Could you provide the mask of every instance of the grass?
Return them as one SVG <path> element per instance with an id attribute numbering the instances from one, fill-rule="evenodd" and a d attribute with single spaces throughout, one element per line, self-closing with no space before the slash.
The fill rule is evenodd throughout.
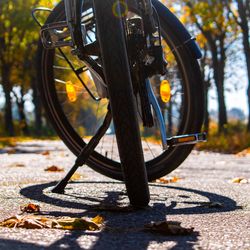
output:
<path id="1" fill-rule="evenodd" d="M 246 133 L 246 127 L 243 123 L 239 122 L 231 122 L 227 127 L 227 134 L 220 134 L 220 135 L 217 133 L 218 129 L 216 124 L 211 122 L 209 135 L 208 137 L 208 141 L 205 143 L 197 144 L 196 149 L 200 150 L 204 150 L 216 152 L 232 154 L 236 154 L 250 147 L 250 133 Z"/>
<path id="2" fill-rule="evenodd" d="M 196 145 L 196 150 L 203 150 L 215 152 L 225 153 L 232 154 L 236 154 L 250 147 L 250 133 L 246 133 L 246 125 L 240 122 L 231 122 L 227 127 L 227 135 L 222 134 L 220 135 L 217 133 L 218 129 L 217 124 L 211 121 L 209 134 L 207 142 Z M 31 141 L 36 139 L 41 140 L 58 140 L 58 137 L 54 136 L 30 137 L 19 136 L 17 137 L 0 137 L 0 149 L 9 146 L 15 146 L 19 142 Z M 153 137 L 149 137 L 151 138 L 147 138 L 147 141 L 153 143 L 160 142 Z"/>

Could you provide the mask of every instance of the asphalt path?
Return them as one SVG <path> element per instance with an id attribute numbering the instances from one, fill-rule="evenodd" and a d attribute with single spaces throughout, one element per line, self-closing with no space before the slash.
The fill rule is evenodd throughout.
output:
<path id="1" fill-rule="evenodd" d="M 50 190 L 60 178 L 64 176 L 66 172 L 47 172 L 43 170 L 50 166 L 55 165 L 68 170 L 75 158 L 60 141 L 33 141 L 18 144 L 14 149 L 8 148 L 0 152 L 0 221 L 20 212 L 20 205 L 32 202 L 40 205 L 42 213 L 47 216 L 60 217 L 64 216 L 93 218 L 97 215 L 104 217 L 104 228 L 100 231 L 75 231 L 48 229 L 36 229 L 0 228 L 0 249 L 118 249 L 243 249 L 250 250 L 250 183 L 231 183 L 232 178 L 242 177 L 250 180 L 250 156 L 227 155 L 194 151 L 186 161 L 169 176 L 177 176 L 181 179 L 174 183 L 165 184 L 160 182 L 150 183 L 151 202 L 147 209 L 136 211 L 95 211 L 98 206 L 109 206 L 114 207 L 128 205 L 124 184 L 101 175 L 85 166 L 79 169 L 77 179 L 69 184 L 64 195 L 52 194 Z M 183 227 L 194 228 L 194 233 L 186 236 L 168 236 L 149 232 L 142 230 L 145 224 L 164 220 L 181 222 Z M 46 151 L 50 152 L 46 155 L 42 155 Z"/>

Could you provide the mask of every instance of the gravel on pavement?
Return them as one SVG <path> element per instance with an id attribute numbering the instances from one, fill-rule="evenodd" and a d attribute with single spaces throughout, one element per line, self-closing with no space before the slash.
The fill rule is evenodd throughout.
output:
<path id="1" fill-rule="evenodd" d="M 124 184 L 101 175 L 84 166 L 78 170 L 78 179 L 69 184 L 64 195 L 54 194 L 50 192 L 51 187 L 64 176 L 66 172 L 48 172 L 43 170 L 53 165 L 69 170 L 75 158 L 60 141 L 37 141 L 18 143 L 15 150 L 4 149 L 0 153 L 0 221 L 1 221 L 20 212 L 20 206 L 32 202 L 40 205 L 42 213 L 48 216 L 62 217 L 67 216 L 92 218 L 98 214 L 104 217 L 104 229 L 96 232 L 47 229 L 36 229 L 0 228 L 0 249 L 111 249 L 228 249 L 243 249 L 250 250 L 250 182 L 243 184 L 230 182 L 233 178 L 242 177 L 250 180 L 250 156 L 241 157 L 212 153 L 193 151 L 187 160 L 169 176 L 177 176 L 181 179 L 175 183 L 166 184 L 158 182 L 150 183 L 151 201 L 149 207 L 143 210 L 122 212 L 102 211 L 97 211 L 96 207 L 110 205 L 114 207 L 129 205 Z M 183 227 L 194 227 L 194 233 L 186 236 L 168 236 L 142 231 L 143 226 L 153 221 L 164 221 L 164 220 L 181 222 Z"/>

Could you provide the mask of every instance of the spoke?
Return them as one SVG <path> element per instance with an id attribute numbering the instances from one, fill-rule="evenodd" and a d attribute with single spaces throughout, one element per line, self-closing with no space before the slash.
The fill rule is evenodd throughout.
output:
<path id="1" fill-rule="evenodd" d="M 93 41 L 89 34 L 88 33 L 86 34 L 87 38 L 90 40 L 91 44 Z"/>
<path id="2" fill-rule="evenodd" d="M 145 139 L 145 143 L 146 143 L 148 148 L 151 153 L 152 157 L 155 158 L 156 157 L 154 153 L 149 145 L 148 141 L 147 141 L 146 137 L 143 137 L 144 141 Z"/>
<path id="3" fill-rule="evenodd" d="M 73 65 L 69 59 L 67 57 L 63 51 L 59 48 L 58 50 L 59 50 L 61 54 L 67 62 L 72 70 L 74 72 L 78 79 L 86 90 L 93 100 L 98 101 L 101 99 L 99 98 L 94 96 L 90 90 L 87 86 L 82 79 L 79 74 L 78 75 Z"/>
<path id="4" fill-rule="evenodd" d="M 72 69 L 68 67 L 58 66 L 54 65 L 53 67 L 54 69 L 65 70 L 70 70 Z"/>
<path id="5" fill-rule="evenodd" d="M 61 55 L 57 53 L 56 52 L 55 56 L 63 60 L 65 60 L 65 58 Z"/>
<path id="6" fill-rule="evenodd" d="M 98 117 L 99 113 L 100 102 L 98 102 L 98 104 L 96 112 L 96 125 L 94 129 L 93 127 L 93 135 L 95 132 L 98 128 L 98 119 L 99 121 Z"/>
<path id="7" fill-rule="evenodd" d="M 113 135 L 112 143 L 111 154 L 111 159 L 113 159 L 113 153 L 114 147 L 115 135 Z"/>

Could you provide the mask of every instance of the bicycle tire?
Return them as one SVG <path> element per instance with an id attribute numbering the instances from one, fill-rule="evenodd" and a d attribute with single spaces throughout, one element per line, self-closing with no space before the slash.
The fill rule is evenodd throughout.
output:
<path id="1" fill-rule="evenodd" d="M 101 59 L 103 64 L 104 72 L 107 84 L 116 136 L 124 179 L 130 203 L 135 206 L 143 207 L 149 204 L 149 192 L 142 148 L 139 128 L 135 103 L 131 79 L 125 39 L 125 34 L 122 15 L 120 12 L 120 2 L 116 0 L 93 0 L 96 20 L 97 30 L 101 53 Z M 114 13 L 114 6 L 116 6 L 116 16 Z M 128 137 L 130 142 L 128 144 Z"/>
<path id="2" fill-rule="evenodd" d="M 69 149 L 77 156 L 81 149 L 86 144 L 72 126 L 66 117 L 58 100 L 55 86 L 52 84 L 54 80 L 53 69 L 53 62 L 55 55 L 55 51 L 51 50 L 45 50 L 40 41 L 38 51 L 38 86 L 43 103 L 50 121 L 60 137 Z M 177 50 L 172 50 L 178 64 L 183 80 L 185 98 L 183 105 L 185 108 L 184 112 L 178 133 L 180 134 L 195 133 L 200 131 L 203 122 L 204 106 L 204 91 L 198 62 L 186 46 L 182 46 Z M 187 157 L 193 148 L 193 145 L 188 145 L 169 149 L 156 158 L 146 162 L 146 166 L 149 180 L 154 180 L 169 173 L 179 166 Z M 123 180 L 123 176 L 120 164 L 107 158 L 95 151 L 91 156 L 87 163 L 91 168 L 100 173 L 109 177 L 119 180 Z M 161 13 L 160 19 L 162 30 L 162 35 L 171 48 L 175 48 L 181 44 L 178 34 L 179 30 L 169 24 L 168 17 Z M 47 20 L 47 23 L 64 20 L 64 6 L 62 1 L 55 8 Z M 158 10 L 164 10 L 165 6 L 159 2 L 155 8 Z"/>

